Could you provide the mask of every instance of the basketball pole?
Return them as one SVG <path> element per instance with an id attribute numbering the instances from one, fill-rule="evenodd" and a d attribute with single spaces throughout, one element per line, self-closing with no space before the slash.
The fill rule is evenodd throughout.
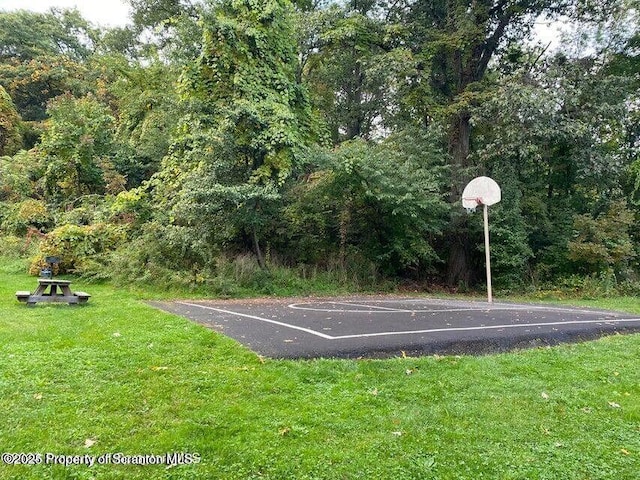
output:
<path id="1" fill-rule="evenodd" d="M 488 206 L 485 204 L 483 204 L 484 228 L 485 251 L 486 261 L 487 292 L 488 298 L 488 303 L 492 303 L 492 289 L 491 278 L 490 255 L 489 237 L 488 218 Z"/>

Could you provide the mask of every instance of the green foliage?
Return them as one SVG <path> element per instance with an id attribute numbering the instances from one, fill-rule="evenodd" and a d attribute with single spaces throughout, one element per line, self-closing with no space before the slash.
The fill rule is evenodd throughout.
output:
<path id="1" fill-rule="evenodd" d="M 94 31 L 76 9 L 68 10 L 52 9 L 46 13 L 38 13 L 25 10 L 21 10 L 10 12 L 0 12 L 0 61 L 13 60 L 28 61 L 37 57 L 53 55 L 63 55 L 76 60 L 81 60 L 87 58 L 91 51 L 94 35 Z"/>
<path id="2" fill-rule="evenodd" d="M 490 208 L 490 246 L 492 273 L 496 287 L 516 289 L 530 283 L 531 263 L 533 252 L 530 246 L 525 213 L 522 206 L 523 200 L 521 191 L 522 187 L 518 182 L 514 165 L 499 164 L 494 166 L 491 176 L 501 185 L 502 195 L 501 202 Z M 478 230 L 476 237 L 478 243 L 484 246 L 483 235 Z M 477 214 L 478 222 L 481 216 Z"/>
<path id="3" fill-rule="evenodd" d="M 442 156 L 433 146 L 429 137 L 407 132 L 390 138 L 379 144 L 372 144 L 361 141 L 346 142 L 329 157 L 323 169 L 311 175 L 308 183 L 295 187 L 290 194 L 296 199 L 285 210 L 288 221 L 286 231 L 291 243 L 299 245 L 296 251 L 301 262 L 322 262 L 322 258 L 338 257 L 343 265 L 351 258 L 363 257 L 386 273 L 415 272 L 421 269 L 430 270 L 440 261 L 433 246 L 442 231 L 448 210 L 440 193 L 443 179 Z"/>
<path id="4" fill-rule="evenodd" d="M 0 62 L 0 83 L 11 96 L 18 111 L 24 121 L 43 121 L 46 117 L 47 102 L 51 99 L 69 92 L 79 96 L 86 94 L 90 87 L 86 79 L 88 72 L 85 65 L 65 56 L 42 56 L 30 60 L 20 61 L 14 59 L 4 62 Z"/>
<path id="5" fill-rule="evenodd" d="M 302 33 L 301 37 L 302 75 L 310 90 L 314 105 L 318 106 L 324 116 L 334 144 L 359 137 L 368 138 L 373 137 L 382 117 L 387 115 L 387 107 L 392 108 L 389 97 L 396 65 L 389 60 L 394 56 L 389 52 L 391 43 L 386 31 L 392 28 L 383 21 L 368 14 L 374 4 L 350 4 L 342 7 L 336 5 L 299 15 Z"/>
<path id="6" fill-rule="evenodd" d="M 114 143 L 113 139 L 114 119 L 106 108 L 91 96 L 80 99 L 76 99 L 70 96 L 64 96 L 51 103 L 48 110 L 50 115 L 49 125 L 38 148 L 46 163 L 46 171 L 44 176 L 47 199 L 59 204 L 87 194 L 116 193 L 124 188 L 124 181 L 113 168 Z"/>
<path id="7" fill-rule="evenodd" d="M 274 208 L 280 197 L 279 191 L 290 176 L 296 158 L 312 138 L 311 115 L 305 92 L 296 78 L 296 56 L 292 20 L 292 7 L 287 1 L 265 0 L 257 3 L 225 1 L 215 5 L 202 19 L 203 33 L 201 57 L 182 72 L 181 87 L 186 112 L 162 170 L 151 183 L 160 209 L 158 216 L 170 222 L 164 233 L 181 238 L 180 245 L 195 255 L 185 255 L 185 259 L 193 258 L 195 263 L 209 262 L 224 242 L 231 242 L 243 249 L 252 248 L 264 268 L 260 239 L 275 212 Z"/>
<path id="8" fill-rule="evenodd" d="M 161 161 L 167 154 L 181 114 L 178 103 L 178 95 L 176 89 L 177 80 L 176 69 L 156 59 L 144 66 L 129 63 L 123 56 L 110 55 L 95 61 L 103 73 L 100 82 L 104 84 L 102 96 L 117 113 L 117 121 L 114 139 L 118 142 L 117 154 L 113 160 L 115 168 L 126 177 L 128 188 L 135 188 L 158 171 Z"/>
<path id="9" fill-rule="evenodd" d="M 92 225 L 85 226 L 71 225 L 61 225 L 46 235 L 40 245 L 38 254 L 31 260 L 30 273 L 37 275 L 42 267 L 46 264 L 44 260 L 46 256 L 57 256 L 61 260 L 56 273 L 72 273 L 93 275 L 97 273 L 104 276 L 108 268 L 105 264 L 108 259 L 106 254 L 114 250 L 126 240 L 126 231 L 124 227 L 103 223 L 99 223 Z"/>
<path id="10" fill-rule="evenodd" d="M 584 273 L 599 272 L 601 268 L 587 268 L 583 261 L 589 256 L 585 250 L 581 262 L 571 261 L 570 256 L 581 256 L 575 251 L 569 255 L 568 246 L 572 240 L 574 216 L 586 219 L 594 212 L 606 210 L 624 194 L 620 187 L 629 172 L 622 133 L 629 90 L 629 80 L 598 69 L 594 59 L 571 60 L 561 55 L 546 60 L 539 70 L 527 67 L 498 80 L 495 93 L 480 107 L 473 109 L 473 123 L 476 128 L 475 161 L 488 167 L 498 182 L 504 185 L 503 201 L 510 202 L 521 195 L 519 212 L 511 212 L 510 217 L 524 223 L 527 247 L 533 254 L 531 268 L 534 278 L 545 279 L 551 276 L 568 276 L 579 268 Z M 585 249 L 588 245 L 571 244 L 574 249 Z M 522 238 L 522 228 L 511 229 Z M 625 236 L 628 225 L 621 229 L 620 235 Z M 579 229 L 588 229 L 584 219 Z M 498 243 L 496 247 L 497 254 L 503 246 Z"/>
<path id="11" fill-rule="evenodd" d="M 15 108 L 12 100 L 4 88 L 0 84 L 0 156 L 9 155 L 13 155 L 22 145 L 22 139 L 20 131 L 21 119 Z"/>
<path id="12" fill-rule="evenodd" d="M 109 218 L 114 222 L 128 224 L 134 229 L 144 228 L 145 223 L 152 219 L 152 208 L 150 202 L 149 194 L 141 188 L 124 191 L 118 194 L 110 205 Z"/>
<path id="13" fill-rule="evenodd" d="M 0 200 L 5 200 L 16 202 L 26 199 L 28 197 L 39 197 L 42 191 L 41 178 L 44 173 L 44 168 L 42 160 L 34 151 L 21 151 L 12 157 L 0 157 Z"/>
<path id="14" fill-rule="evenodd" d="M 203 18 L 204 28 L 202 54 L 196 63 L 184 72 L 182 81 L 185 96 L 192 104 L 193 113 L 200 117 L 201 131 L 196 128 L 190 132 L 196 143 L 198 133 L 208 135 L 208 150 L 219 150 L 218 142 L 231 142 L 225 153 L 232 155 L 227 161 L 232 172 L 236 171 L 241 175 L 234 181 L 243 183 L 249 181 L 254 184 L 282 184 L 291 172 L 295 151 L 309 140 L 311 117 L 305 91 L 296 79 L 296 56 L 291 4 L 284 0 L 262 0 L 256 3 L 223 1 Z M 190 123 L 196 118 L 187 118 Z"/>
<path id="15" fill-rule="evenodd" d="M 611 271 L 621 272 L 627 267 L 630 260 L 635 257 L 636 253 L 629 231 L 634 223 L 634 215 L 623 202 L 613 202 L 608 210 L 595 218 L 590 215 L 579 215 L 574 218 L 574 238 L 568 243 L 568 256 L 576 265 L 581 272 L 590 274 Z"/>
<path id="16" fill-rule="evenodd" d="M 491 209 L 492 247 L 495 283 L 503 289 L 574 275 L 613 275 L 618 284 L 639 274 L 634 241 L 640 237 L 640 222 L 628 211 L 640 201 L 637 1 L 545 0 L 418 0 L 414 2 L 352 2 L 330 6 L 322 2 L 275 0 L 132 0 L 133 26 L 109 31 L 91 26 L 76 11 L 0 12 L 0 223 L 4 233 L 21 234 L 67 225 L 82 227 L 106 222 L 128 231 L 127 250 L 89 256 L 81 271 L 107 277 L 111 260 L 124 277 L 199 285 L 223 292 L 258 291 L 266 293 L 305 287 L 306 276 L 328 275 L 335 280 L 394 277 L 469 285 L 484 278 L 480 214 L 470 218 L 458 207 L 462 187 L 473 175 L 489 174 L 503 187 L 503 202 Z M 564 14 L 577 23 L 576 34 L 553 54 L 525 41 L 538 17 L 554 18 Z"/>
<path id="17" fill-rule="evenodd" d="M 52 225 L 52 218 L 47 206 L 43 201 L 32 199 L 26 199 L 21 202 L 11 204 L 5 214 L 4 218 L 0 218 L 1 221 L 0 226 L 3 232 L 15 235 L 25 235 L 30 228 L 34 228 L 37 230 L 43 230 Z"/>
<path id="18" fill-rule="evenodd" d="M 199 45 L 202 38 L 202 26 L 198 21 L 202 14 L 202 10 L 216 4 L 216 1 L 186 0 L 129 0 L 132 10 L 133 29 L 138 33 L 142 32 L 141 39 L 143 43 L 142 51 L 145 56 L 153 57 L 157 55 L 168 60 L 173 64 L 184 65 L 197 58 L 200 53 Z"/>
<path id="19" fill-rule="evenodd" d="M 4 258 L 10 258 L 14 259 L 18 258 L 22 256 L 24 252 L 24 238 L 12 235 L 0 235 L 0 255 Z"/>

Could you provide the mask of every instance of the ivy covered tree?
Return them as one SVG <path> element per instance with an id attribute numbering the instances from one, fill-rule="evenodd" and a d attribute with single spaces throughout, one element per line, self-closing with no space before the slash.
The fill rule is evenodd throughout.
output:
<path id="1" fill-rule="evenodd" d="M 199 238 L 207 238 L 212 246 L 231 241 L 250 244 L 262 267 L 266 266 L 259 237 L 267 229 L 274 207 L 300 153 L 313 138 L 314 123 L 304 87 L 297 80 L 297 56 L 293 20 L 293 8 L 287 0 L 234 1 L 225 0 L 214 5 L 202 18 L 203 34 L 201 56 L 184 72 L 181 82 L 187 113 L 159 178 L 172 177 L 175 171 L 181 172 L 181 181 L 172 184 L 162 181 L 161 196 L 166 199 L 177 198 L 174 208 L 176 218 L 199 231 Z M 179 191 L 167 192 L 167 187 Z"/>
<path id="2" fill-rule="evenodd" d="M 16 110 L 12 100 L 3 87 L 0 85 L 0 156 L 7 155 L 11 155 L 16 152 L 22 145 L 22 139 L 20 129 L 21 118 Z"/>

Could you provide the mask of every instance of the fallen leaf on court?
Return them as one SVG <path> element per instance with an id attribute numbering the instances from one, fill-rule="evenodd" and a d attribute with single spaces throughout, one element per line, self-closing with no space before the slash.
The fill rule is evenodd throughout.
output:
<path id="1" fill-rule="evenodd" d="M 556 448 L 560 448 L 564 446 L 562 443 L 558 442 L 556 442 L 555 445 Z"/>
<path id="2" fill-rule="evenodd" d="M 407 357 L 406 352 L 403 350 L 401 350 L 401 355 L 403 359 L 406 359 Z"/>
<path id="3" fill-rule="evenodd" d="M 379 395 L 377 394 L 379 393 L 377 388 L 375 388 L 369 392 L 371 393 L 370 394 L 375 396 Z"/>
<path id="4" fill-rule="evenodd" d="M 285 427 L 279 430 L 279 435 L 281 436 L 285 436 L 289 434 L 291 430 L 289 427 Z"/>
<path id="5" fill-rule="evenodd" d="M 395 436 L 401 436 L 402 434 L 402 432 L 400 431 L 395 431 L 391 433 Z"/>
<path id="6" fill-rule="evenodd" d="M 621 453 L 623 453 L 625 455 L 630 455 L 630 452 L 627 450 L 623 448 L 622 450 L 621 448 Z"/>
<path id="7" fill-rule="evenodd" d="M 84 443 L 84 446 L 87 448 L 89 448 L 95 445 L 96 441 L 92 439 L 86 439 Z"/>
<path id="8" fill-rule="evenodd" d="M 545 392 L 542 392 L 541 395 L 542 398 L 546 400 L 549 399 L 549 395 Z"/>
<path id="9" fill-rule="evenodd" d="M 619 376 L 620 375 L 619 372 L 614 372 L 614 376 Z"/>
<path id="10" fill-rule="evenodd" d="M 123 336 L 118 332 L 116 332 L 111 335 L 114 337 L 119 337 Z"/>
<path id="11" fill-rule="evenodd" d="M 154 366 L 150 368 L 155 371 L 168 370 L 169 368 L 170 367 L 162 366 Z"/>
<path id="12" fill-rule="evenodd" d="M 620 408 L 621 406 L 617 403 L 611 401 L 607 403 L 609 404 L 609 406 L 613 408 Z"/>
<path id="13" fill-rule="evenodd" d="M 414 374 L 414 370 L 412 369 L 408 369 L 405 371 L 406 375 L 411 375 L 413 372 Z"/>
<path id="14" fill-rule="evenodd" d="M 41 400 L 43 397 L 44 396 L 40 393 L 35 393 L 33 396 L 33 398 L 37 400 Z"/>

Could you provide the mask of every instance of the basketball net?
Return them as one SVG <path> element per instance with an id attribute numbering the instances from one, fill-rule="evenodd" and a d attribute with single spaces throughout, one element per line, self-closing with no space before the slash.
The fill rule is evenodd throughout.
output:
<path id="1" fill-rule="evenodd" d="M 476 197 L 468 198 L 469 197 L 463 199 L 469 202 L 475 202 L 476 204 L 475 206 L 469 207 L 465 207 L 467 214 L 472 214 L 476 212 L 477 206 L 482 205 L 483 205 L 483 202 L 481 197 Z"/>

